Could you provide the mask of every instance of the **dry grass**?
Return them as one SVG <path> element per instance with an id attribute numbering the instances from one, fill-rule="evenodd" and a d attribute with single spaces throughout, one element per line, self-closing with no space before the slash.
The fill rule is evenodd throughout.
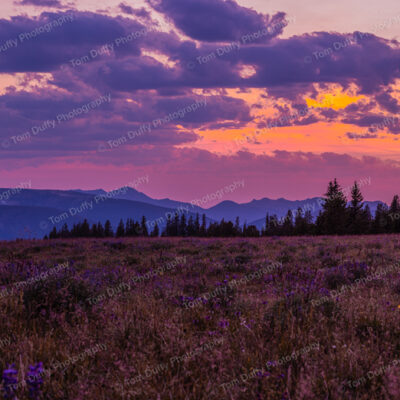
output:
<path id="1" fill-rule="evenodd" d="M 29 365 L 42 361 L 45 369 L 43 399 L 280 399 L 398 399 L 400 395 L 400 365 L 396 365 L 400 348 L 400 279 L 400 236 L 390 236 L 346 237 L 228 239 L 156 239 L 25 241 L 0 244 L 0 285 L 8 291 L 0 293 L 0 368 L 15 362 L 22 382 Z M 37 282 L 15 287 L 14 282 L 24 282 L 67 261 L 67 269 Z M 20 384 L 17 399 L 26 399 L 26 389 Z M 268 272 L 262 274 L 271 263 L 278 263 Z M 375 271 L 381 271 L 380 279 L 372 278 Z"/>

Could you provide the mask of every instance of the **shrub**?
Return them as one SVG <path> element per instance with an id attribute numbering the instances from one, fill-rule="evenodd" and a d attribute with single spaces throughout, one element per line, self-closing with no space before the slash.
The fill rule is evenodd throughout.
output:
<path id="1" fill-rule="evenodd" d="M 32 319 L 39 318 L 45 320 L 50 318 L 51 314 L 65 314 L 67 320 L 71 321 L 71 316 L 76 310 L 78 305 L 87 309 L 91 307 L 88 299 L 95 296 L 94 290 L 85 282 L 74 277 L 64 277 L 57 280 L 47 280 L 41 281 L 36 284 L 25 287 L 23 293 L 23 303 L 27 318 Z"/>

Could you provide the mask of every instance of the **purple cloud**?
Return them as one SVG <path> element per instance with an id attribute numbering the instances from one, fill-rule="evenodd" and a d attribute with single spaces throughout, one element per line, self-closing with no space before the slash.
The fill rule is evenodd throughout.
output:
<path id="1" fill-rule="evenodd" d="M 374 114 L 364 115 L 359 114 L 355 116 L 343 119 L 341 122 L 349 124 L 353 124 L 362 127 L 367 127 L 369 133 L 374 133 L 379 130 L 386 130 L 391 133 L 396 134 L 400 133 L 400 122 L 399 117 L 395 116 L 379 115 Z"/>
<path id="2" fill-rule="evenodd" d="M 153 89 L 158 91 L 200 88 L 267 88 L 269 96 L 288 98 L 294 102 L 311 89 L 314 83 L 339 83 L 345 88 L 352 83 L 358 84 L 361 93 L 379 95 L 376 100 L 384 106 L 393 110 L 397 107 L 395 100 L 382 92 L 382 88 L 400 79 L 400 47 L 372 35 L 364 35 L 359 42 L 352 43 L 349 39 L 358 35 L 331 34 L 323 32 L 275 40 L 264 44 L 242 43 L 235 47 L 212 43 L 204 43 L 199 46 L 193 41 L 183 40 L 173 32 L 159 32 L 132 19 L 116 18 L 90 13 L 75 12 L 73 20 L 52 28 L 51 33 L 43 32 L 21 43 L 18 40 L 20 34 L 31 33 L 62 17 L 66 18 L 66 13 L 53 14 L 45 13 L 36 18 L 15 17 L 10 20 L 0 20 L 0 72 L 54 72 L 54 84 L 72 91 L 83 84 L 121 92 Z M 341 48 L 329 56 L 307 63 L 306 58 L 327 48 L 338 48 L 334 43 L 350 43 L 347 47 Z M 115 46 L 108 56 L 92 57 L 90 52 L 110 43 Z M 61 65 L 86 58 L 82 65 L 67 72 L 57 73 Z M 143 51 L 160 53 L 176 65 L 172 68 L 151 55 L 143 55 Z M 244 64 L 254 67 L 255 73 L 249 77 L 242 77 L 241 71 Z M 130 36 L 132 38 L 117 46 L 115 40 Z M 17 46 L 13 45 L 13 40 L 17 41 Z M 372 61 L 371 54 L 376 55 Z"/>
<path id="3" fill-rule="evenodd" d="M 150 18 L 150 14 L 145 8 L 135 9 L 127 4 L 121 3 L 119 5 L 120 10 L 124 13 L 129 15 L 133 15 L 137 17 L 148 19 Z"/>
<path id="4" fill-rule="evenodd" d="M 0 144 L 6 141 L 10 145 L 0 149 L 2 156 L 9 158 L 24 156 L 35 158 L 43 156 L 45 151 L 64 156 L 78 154 L 83 151 L 97 151 L 99 144 L 110 143 L 106 149 L 111 150 L 123 143 L 122 150 L 133 146 L 137 149 L 144 145 L 169 147 L 181 144 L 197 141 L 200 137 L 192 131 L 196 128 L 205 128 L 216 123 L 236 123 L 238 128 L 251 120 L 249 107 L 243 100 L 224 96 L 205 96 L 182 95 L 175 98 L 159 96 L 146 92 L 135 95 L 135 102 L 127 102 L 125 98 L 115 94 L 109 102 L 104 101 L 100 106 L 79 114 L 70 120 L 58 122 L 58 116 L 80 108 L 99 97 L 95 92 L 91 94 L 85 93 L 61 96 L 58 92 L 47 89 L 36 93 L 20 92 L 11 92 L 0 96 L 0 116 L 3 116 L 4 122 L 0 135 Z M 140 131 L 143 125 L 150 126 L 147 130 L 137 135 L 127 133 Z M 114 146 L 114 140 L 120 144 Z"/>
<path id="5" fill-rule="evenodd" d="M 74 59 L 89 58 L 89 63 L 95 59 L 89 53 L 108 43 L 114 43 L 116 55 L 119 51 L 140 54 L 139 45 L 140 40 L 146 35 L 146 27 L 138 22 L 130 19 L 114 18 L 87 12 L 80 12 L 50 13 L 46 12 L 37 17 L 32 18 L 24 16 L 14 17 L 10 20 L 0 19 L 0 47 L 1 51 L 0 64 L 0 72 L 48 72 L 56 69 Z M 116 40 L 125 41 L 117 47 Z M 136 35 L 136 38 L 131 40 L 129 35 Z"/>
<path id="6" fill-rule="evenodd" d="M 280 34 L 285 26 L 285 13 L 280 12 L 272 16 L 264 15 L 253 10 L 239 5 L 232 0 L 149 0 L 150 5 L 156 10 L 166 15 L 175 25 L 179 29 L 188 36 L 197 40 L 211 42 L 226 42 L 238 40 L 247 35 L 266 29 L 267 33 L 263 36 L 265 41 Z"/>
<path id="7" fill-rule="evenodd" d="M 304 105 L 301 100 L 305 93 L 317 96 L 313 84 L 338 83 L 345 88 L 356 82 L 361 93 L 373 92 L 375 101 L 386 110 L 396 110 L 397 102 L 383 88 L 400 77 L 400 49 L 392 43 L 371 35 L 366 36 L 358 43 L 354 43 L 327 57 L 306 64 L 305 57 L 324 48 L 335 47 L 334 43 L 344 43 L 350 35 L 316 33 L 254 44 L 241 42 L 240 46 L 222 51 L 227 46 L 211 42 L 198 44 L 191 40 L 183 40 L 177 33 L 155 31 L 133 19 L 107 16 L 85 12 L 74 12 L 72 20 L 52 28 L 1 52 L 0 72 L 53 72 L 48 83 L 65 91 L 54 91 L 47 88 L 33 93 L 11 91 L 0 97 L 0 114 L 4 122 L 1 133 L 1 140 L 27 130 L 100 94 L 112 93 L 112 104 L 37 138 L 23 143 L 21 147 L 8 149 L 6 155 L 18 157 L 28 151 L 38 154 L 49 148 L 57 154 L 95 149 L 99 142 L 120 137 L 143 124 L 177 111 L 203 97 L 193 94 L 194 89 L 202 89 L 204 94 L 214 93 L 217 88 L 219 94 L 207 95 L 207 106 L 178 120 L 171 121 L 130 143 L 135 146 L 153 146 L 172 147 L 178 144 L 195 142 L 198 138 L 193 129 L 241 128 L 252 120 L 248 103 L 227 96 L 224 89 L 239 88 L 244 92 L 248 88 L 263 88 L 269 98 L 285 98 L 298 113 Z M 370 106 L 355 104 L 341 111 L 317 110 L 279 122 L 277 126 L 308 125 L 323 120 L 332 120 L 342 118 L 342 122 L 367 127 L 383 123 L 385 116 L 372 114 Z M 65 13 L 43 13 L 38 17 L 15 17 L 10 20 L 0 19 L 0 47 L 22 33 L 31 32 L 69 14 Z M 108 43 L 115 44 L 109 54 L 93 56 L 93 52 Z M 242 77 L 240 71 L 244 64 L 253 66 L 256 74 L 247 78 Z M 136 32 L 143 33 L 117 46 L 115 40 Z M 399 122 L 384 125 L 389 132 L 399 133 Z M 222 9 L 236 10 L 235 2 L 227 2 Z M 291 112 L 291 107 L 281 108 L 279 117 Z M 83 60 L 78 66 L 72 66 L 70 60 Z M 215 54 L 206 63 L 200 57 Z M 256 121 L 264 127 L 271 121 Z M 164 57 L 153 56 L 154 52 Z M 238 31 L 228 33 L 236 35 Z"/>
<path id="8" fill-rule="evenodd" d="M 373 139 L 378 137 L 378 135 L 374 134 L 364 133 L 366 134 L 360 134 L 349 132 L 347 132 L 346 135 L 349 139 L 359 140 L 362 139 Z"/>
<path id="9" fill-rule="evenodd" d="M 63 6 L 59 0 L 23 0 L 20 2 L 16 2 L 16 4 L 21 5 L 31 5 L 43 7 L 47 7 L 62 8 Z"/>
<path id="10" fill-rule="evenodd" d="M 395 114 L 400 112 L 400 103 L 393 97 L 387 92 L 382 92 L 384 93 L 376 94 L 375 99 L 379 105 L 381 107 L 391 113 Z"/>

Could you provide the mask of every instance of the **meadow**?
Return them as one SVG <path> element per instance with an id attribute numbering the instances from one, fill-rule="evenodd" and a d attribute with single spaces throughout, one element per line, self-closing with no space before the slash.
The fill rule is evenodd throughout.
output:
<path id="1" fill-rule="evenodd" d="M 269 399 L 273 400 L 322 399 L 398 399 L 400 395 L 400 235 L 349 236 L 238 238 L 148 238 L 29 240 L 0 243 L 0 367 L 3 372 L 1 397 L 13 399 L 94 399 L 172 399 Z"/>

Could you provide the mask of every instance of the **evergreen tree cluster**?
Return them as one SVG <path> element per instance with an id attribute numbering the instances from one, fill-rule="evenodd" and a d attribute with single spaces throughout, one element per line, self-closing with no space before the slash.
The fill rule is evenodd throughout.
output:
<path id="1" fill-rule="evenodd" d="M 294 216 L 290 209 L 285 218 L 280 220 L 275 216 L 267 216 L 264 230 L 261 235 L 268 236 L 329 235 L 353 235 L 368 234 L 391 233 L 400 233 L 400 205 L 399 196 L 395 195 L 389 209 L 383 202 L 378 204 L 375 217 L 372 217 L 370 209 L 368 205 L 364 206 L 364 200 L 359 185 L 355 182 L 351 190 L 351 197 L 349 204 L 341 188 L 335 178 L 329 185 L 322 204 L 322 210 L 314 222 L 310 211 L 304 212 L 300 207 Z"/>
<path id="2" fill-rule="evenodd" d="M 349 204 L 338 182 L 335 178 L 328 186 L 320 213 L 314 222 L 311 212 L 298 208 L 295 214 L 290 209 L 284 218 L 279 219 L 276 215 L 271 216 L 267 214 L 264 227 L 260 232 L 255 225 L 240 225 L 239 217 L 236 218 L 235 223 L 228 221 L 214 222 L 207 226 L 206 215 L 202 214 L 201 223 L 199 214 L 187 217 L 183 214 L 179 217 L 177 212 L 174 217 L 168 217 L 166 224 L 161 236 L 168 237 L 244 237 L 277 236 L 326 235 L 348 235 L 394 233 L 400 233 L 400 203 L 399 196 L 395 195 L 389 208 L 383 203 L 378 204 L 375 217 L 372 217 L 369 207 L 364 205 L 364 200 L 359 185 L 355 182 L 351 192 L 351 198 Z M 49 239 L 60 238 L 68 238 L 91 237 L 95 238 L 118 237 L 160 237 L 160 230 L 156 222 L 150 233 L 148 229 L 146 219 L 143 215 L 140 222 L 129 219 L 125 222 L 121 219 L 115 233 L 109 220 L 103 226 L 100 222 L 91 226 L 86 219 L 81 223 L 75 224 L 70 231 L 66 223 L 59 231 L 54 227 L 49 235 Z"/>
<path id="3" fill-rule="evenodd" d="M 143 216 L 140 223 L 129 218 L 125 223 L 121 219 L 115 232 L 113 230 L 111 222 L 108 219 L 103 226 L 101 222 L 99 222 L 90 226 L 86 218 L 82 223 L 74 224 L 71 230 L 69 229 L 67 224 L 64 224 L 60 230 L 57 230 L 55 226 L 49 235 L 49 239 L 64 238 L 93 238 L 124 237 L 137 237 L 142 236 L 146 237 L 151 236 L 159 237 L 159 228 L 156 223 L 151 233 L 149 235 L 146 222 L 146 218 Z"/>
<path id="4" fill-rule="evenodd" d="M 211 223 L 207 228 L 206 215 L 202 214 L 201 223 L 199 213 L 194 219 L 191 214 L 188 219 L 183 213 L 179 218 L 177 212 L 173 218 L 169 217 L 161 236 L 166 237 L 235 237 L 243 236 L 246 237 L 256 237 L 261 235 L 258 229 L 253 225 L 241 227 L 239 221 L 238 217 L 234 226 L 232 222 L 226 222 L 223 220 L 219 223 Z M 100 222 L 90 227 L 86 219 L 81 223 L 75 224 L 70 231 L 66 223 L 59 231 L 54 227 L 47 238 L 53 239 L 60 238 L 76 238 L 85 237 L 89 238 L 122 237 L 160 237 L 160 229 L 156 223 L 150 233 L 148 230 L 146 218 L 143 216 L 140 223 L 130 219 L 125 222 L 121 219 L 114 233 L 110 222 L 108 219 L 104 226 Z"/>

